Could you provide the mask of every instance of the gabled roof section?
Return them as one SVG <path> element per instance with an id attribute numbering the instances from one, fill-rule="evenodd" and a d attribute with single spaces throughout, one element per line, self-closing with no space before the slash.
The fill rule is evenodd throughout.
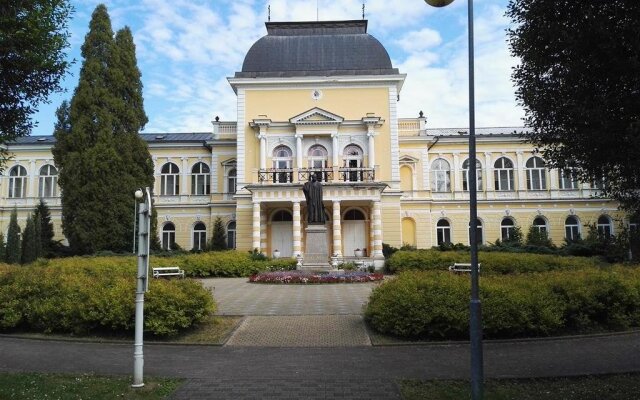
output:
<path id="1" fill-rule="evenodd" d="M 343 122 L 344 118 L 340 116 L 327 111 L 317 107 L 315 107 L 305 112 L 293 117 L 289 120 L 292 124 L 301 125 L 326 125 L 339 124 Z"/>
<path id="2" fill-rule="evenodd" d="M 399 162 L 402 164 L 413 164 L 419 162 L 419 159 L 411 156 L 409 155 L 403 155 L 399 158 Z"/>

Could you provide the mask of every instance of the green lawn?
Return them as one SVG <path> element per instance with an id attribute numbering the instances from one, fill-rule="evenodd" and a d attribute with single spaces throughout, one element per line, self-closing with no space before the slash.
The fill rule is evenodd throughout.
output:
<path id="1" fill-rule="evenodd" d="M 148 400 L 165 399 L 178 388 L 182 381 L 178 379 L 146 378 L 144 387 L 135 389 L 131 388 L 132 377 L 106 377 L 90 375 L 82 375 L 78 376 L 55 374 L 19 373 L 0 373 L 0 400 L 40 400 L 44 399 L 59 400 L 78 400 L 82 399 L 101 400 L 126 399 L 137 400 Z"/>
<path id="2" fill-rule="evenodd" d="M 640 374 L 619 374 L 615 375 L 589 376 L 541 379 L 504 379 L 488 380 L 484 387 L 484 400 L 630 400 L 640 398 L 639 386 Z M 450 381 L 442 380 L 426 381 L 405 380 L 400 383 L 403 400 L 449 400 L 470 399 L 469 383 L 465 381 Z"/>

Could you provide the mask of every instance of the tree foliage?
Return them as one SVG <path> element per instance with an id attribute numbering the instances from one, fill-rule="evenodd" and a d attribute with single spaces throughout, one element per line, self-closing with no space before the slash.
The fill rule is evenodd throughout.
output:
<path id="1" fill-rule="evenodd" d="M 31 263 L 37 259 L 38 257 L 39 239 L 36 235 L 35 224 L 34 219 L 34 215 L 30 215 L 27 220 L 27 221 L 22 237 L 22 241 L 21 264 L 27 264 Z"/>
<path id="2" fill-rule="evenodd" d="M 508 32 L 512 55 L 521 61 L 514 69 L 512 77 L 517 87 L 516 98 L 526 113 L 525 124 L 532 129 L 526 134 L 527 138 L 539 148 L 552 167 L 563 168 L 575 168 L 579 178 L 586 182 L 603 179 L 607 182 L 603 194 L 620 201 L 623 206 L 634 212 L 640 209 L 640 170 L 637 166 L 637 156 L 640 152 L 640 44 L 640 2 L 635 0 L 581 1 L 569 0 L 509 0 L 507 14 L 515 25 Z"/>
<path id="3" fill-rule="evenodd" d="M 106 7 L 100 4 L 94 11 L 82 49 L 83 62 L 79 82 L 70 104 L 63 103 L 57 111 L 58 120 L 55 127 L 56 144 L 53 149 L 54 159 L 60 170 L 59 183 L 62 189 L 62 220 L 63 230 L 74 253 L 85 254 L 102 250 L 115 251 L 126 251 L 131 248 L 131 240 L 134 228 L 132 214 L 134 203 L 133 194 L 138 187 L 153 186 L 153 163 L 146 144 L 138 134 L 148 120 L 143 107 L 141 75 L 136 65 L 135 46 L 129 29 L 125 28 L 114 35 Z"/>
<path id="4" fill-rule="evenodd" d="M 6 253 L 6 262 L 10 264 L 19 264 L 21 260 L 21 249 L 20 236 L 21 230 L 18 224 L 17 219 L 17 210 L 14 208 L 11 213 L 7 236 Z"/>
<path id="5" fill-rule="evenodd" d="M 60 82 L 69 64 L 65 59 L 65 51 L 68 46 L 69 35 L 67 22 L 72 12 L 72 7 L 67 0 L 5 0 L 0 3 L 0 143 L 5 143 L 18 137 L 28 135 L 34 125 L 30 118 L 37 110 L 40 103 L 47 102 L 47 97 L 51 92 L 61 91 Z M 6 153 L 3 149 L 0 153 L 0 165 L 6 160 Z"/>
<path id="6" fill-rule="evenodd" d="M 220 217 L 217 217 L 214 224 L 212 235 L 209 248 L 214 251 L 227 250 L 226 234 L 224 225 Z"/>
<path id="7" fill-rule="evenodd" d="M 36 231 L 39 235 L 40 239 L 41 252 L 38 256 L 50 256 L 57 246 L 57 242 L 54 239 L 54 228 L 49 208 L 42 198 L 34 211 L 35 220 L 39 223 L 36 226 Z"/>

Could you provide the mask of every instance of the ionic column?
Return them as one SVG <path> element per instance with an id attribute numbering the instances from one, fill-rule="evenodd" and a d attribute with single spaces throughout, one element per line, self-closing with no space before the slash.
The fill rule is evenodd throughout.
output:
<path id="1" fill-rule="evenodd" d="M 260 220 L 261 214 L 260 216 L 261 204 L 257 200 L 253 202 L 252 227 L 252 250 L 256 249 L 260 250 L 261 243 Z"/>
<path id="2" fill-rule="evenodd" d="M 187 157 L 181 157 L 182 165 L 182 170 L 181 176 L 182 174 L 181 190 L 180 194 L 183 195 L 188 195 L 187 183 L 188 179 L 189 172 L 188 167 L 188 161 Z"/>
<path id="3" fill-rule="evenodd" d="M 383 234 L 382 229 L 381 206 L 381 201 L 377 200 L 373 202 L 373 216 L 374 238 L 374 243 L 373 252 L 372 256 L 376 257 L 376 256 L 380 257 L 383 256 L 382 250 Z"/>
<path id="4" fill-rule="evenodd" d="M 342 251 L 341 228 L 341 216 L 340 201 L 334 199 L 333 204 L 333 254 L 335 254 L 339 257 L 342 257 Z"/>
<path id="5" fill-rule="evenodd" d="M 299 201 L 293 201 L 293 255 L 296 256 L 299 254 L 302 255 L 301 236 L 302 238 L 301 231 L 301 207 Z"/>
<path id="6" fill-rule="evenodd" d="M 303 164 L 302 141 L 302 136 L 301 134 L 297 134 L 295 135 L 296 141 L 296 167 L 299 168 L 303 168 L 302 162 Z"/>
<path id="7" fill-rule="evenodd" d="M 266 169 L 266 136 L 264 133 L 260 133 L 258 137 L 259 138 L 260 146 L 260 169 Z"/>
<path id="8" fill-rule="evenodd" d="M 263 254 L 267 252 L 267 213 L 266 209 L 264 210 L 260 209 L 260 250 Z"/>
<path id="9" fill-rule="evenodd" d="M 374 127 L 373 125 L 369 125 L 369 132 L 367 133 L 368 139 L 368 167 L 371 168 L 375 168 L 375 147 L 374 134 L 373 129 L 374 131 Z"/>
<path id="10" fill-rule="evenodd" d="M 335 182 L 339 181 L 339 167 L 340 165 L 338 149 L 338 137 L 337 133 L 335 133 L 331 135 L 332 139 L 332 159 L 333 177 L 333 181 Z"/>

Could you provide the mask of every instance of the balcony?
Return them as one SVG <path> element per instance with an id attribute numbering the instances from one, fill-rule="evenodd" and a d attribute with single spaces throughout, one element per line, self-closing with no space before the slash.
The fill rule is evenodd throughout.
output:
<path id="1" fill-rule="evenodd" d="M 301 182 L 307 182 L 314 173 L 322 183 L 360 183 L 365 182 L 370 183 L 375 182 L 375 168 L 352 168 L 346 167 L 336 168 L 328 168 L 276 169 L 277 168 L 262 169 L 258 170 L 258 182 L 261 184 L 287 184 Z"/>

